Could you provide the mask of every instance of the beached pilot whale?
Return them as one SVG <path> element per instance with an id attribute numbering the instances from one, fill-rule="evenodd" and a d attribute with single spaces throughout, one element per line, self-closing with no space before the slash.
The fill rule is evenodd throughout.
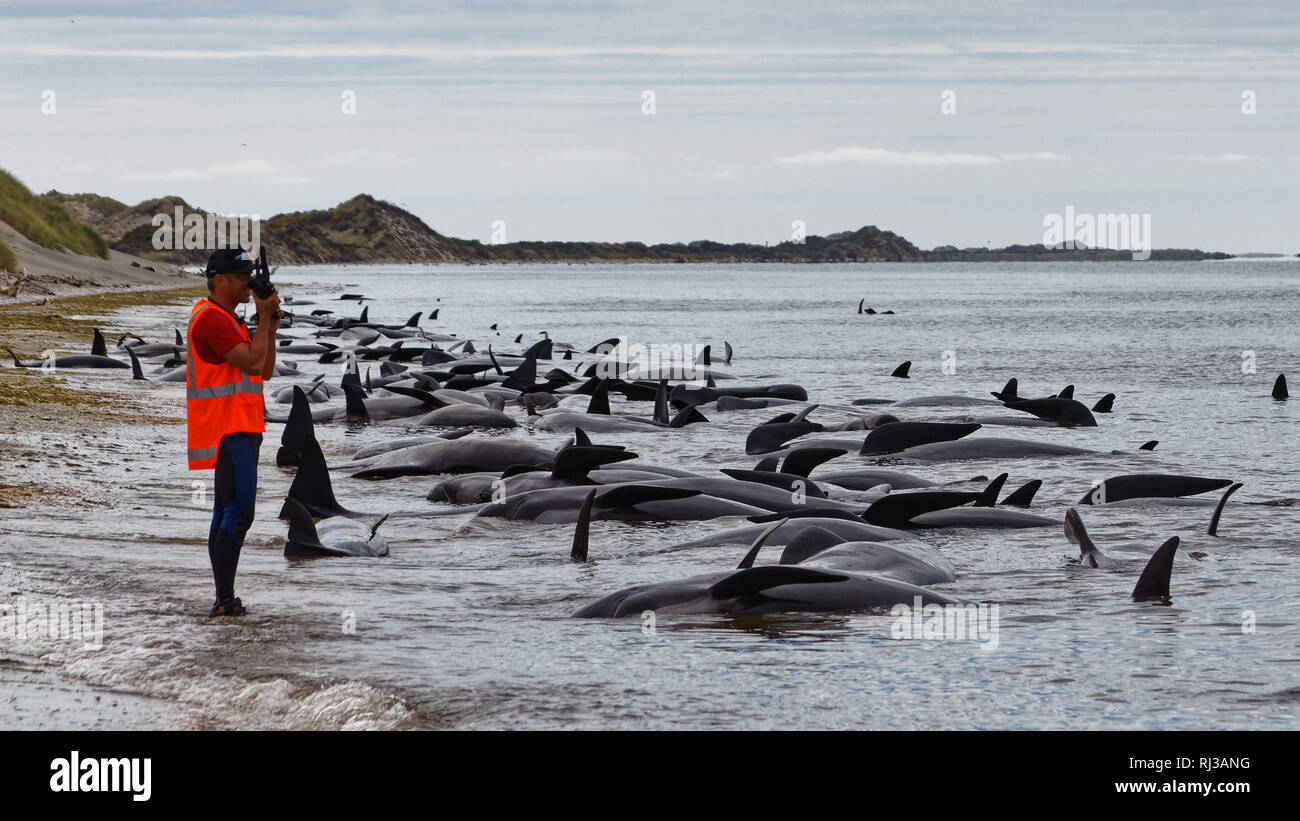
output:
<path id="1" fill-rule="evenodd" d="M 289 519 L 289 532 L 284 551 L 285 557 L 380 557 L 389 555 L 389 547 L 385 538 L 377 533 L 378 529 L 388 517 L 383 517 L 370 528 L 352 519 L 344 517 L 331 517 L 314 524 L 311 514 L 295 499 L 290 497 L 285 500 L 281 516 Z"/>
<path id="2" fill-rule="evenodd" d="M 888 609 L 898 604 L 960 604 L 959 600 L 923 587 L 886 577 L 833 571 L 795 565 L 767 565 L 699 575 L 680 580 L 635 586 L 608 595 L 578 610 L 574 618 L 615 618 L 641 615 L 646 609 L 661 614 L 816 612 L 850 612 Z M 590 511 L 589 505 L 584 508 L 575 532 L 574 558 L 586 559 Z M 762 533 L 749 553 L 755 554 L 766 534 L 781 526 L 779 521 Z M 593 490 L 586 499 L 589 504 L 596 495 Z"/>
<path id="3" fill-rule="evenodd" d="M 130 364 L 108 356 L 105 341 L 100 331 L 95 329 L 91 353 L 87 355 L 68 355 L 55 357 L 50 360 L 21 361 L 13 351 L 6 348 L 12 359 L 15 367 L 28 368 L 48 368 L 52 365 L 56 368 L 131 368 Z"/>

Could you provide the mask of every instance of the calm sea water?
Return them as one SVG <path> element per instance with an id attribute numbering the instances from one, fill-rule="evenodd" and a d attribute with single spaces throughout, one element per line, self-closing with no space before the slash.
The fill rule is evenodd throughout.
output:
<path id="1" fill-rule="evenodd" d="M 171 727 L 532 728 L 1295 728 L 1300 725 L 1300 557 L 1297 546 L 1297 405 L 1268 398 L 1277 372 L 1300 374 L 1300 264 L 1290 259 L 1209 263 L 1007 265 L 319 267 L 280 271 L 281 291 L 355 317 L 356 303 L 329 301 L 341 291 L 365 293 L 373 320 L 400 322 L 415 311 L 440 308 L 440 319 L 423 325 L 509 350 L 519 332 L 529 344 L 543 331 L 582 349 L 616 334 L 646 342 L 734 345 L 737 382 L 798 382 L 823 406 L 813 419 L 846 419 L 850 400 L 960 393 L 984 397 L 1015 375 L 1025 396 L 1051 395 L 1070 383 L 1085 404 L 1114 391 L 1116 410 L 1093 429 L 988 428 L 982 433 L 1091 447 L 1099 456 L 902 466 L 940 482 L 1010 471 L 1009 487 L 1040 477 L 1036 511 L 1058 519 L 1097 479 L 1159 470 L 1243 481 L 1216 539 L 1204 534 L 1210 508 L 1157 506 L 1083 509 L 1091 535 L 1101 546 L 1181 537 L 1169 606 L 1130 601 L 1141 561 L 1112 571 L 1081 567 L 1061 528 L 928 531 L 920 536 L 950 558 L 959 574 L 947 593 L 999 606 L 999 642 L 894 640 L 888 614 L 659 618 L 652 634 L 637 620 L 570 619 L 581 605 L 618 588 L 734 566 L 745 548 L 670 549 L 738 522 L 593 525 L 589 565 L 567 560 L 572 527 L 454 517 L 387 522 L 392 555 L 382 560 L 288 561 L 281 554 L 286 528 L 274 518 L 293 474 L 272 466 L 280 425 L 268 426 L 257 517 L 241 559 L 238 588 L 253 615 L 238 623 L 210 623 L 211 578 L 204 544 L 211 497 L 198 501 L 182 459 L 184 427 L 139 425 L 39 436 L 6 428 L 0 441 L 21 462 L 16 478 L 52 488 L 45 503 L 0 513 L 0 590 L 11 599 L 99 602 L 104 607 L 104 647 L 89 651 L 72 642 L 0 636 L 3 653 L 91 690 L 150 699 Z M 651 462 L 707 472 L 756 462 L 742 452 L 746 432 L 777 411 L 737 411 L 680 431 L 594 438 L 627 445 Z M 367 483 L 335 475 L 336 495 L 350 509 L 424 509 L 432 476 Z M 108 395 L 143 395 L 183 416 L 183 390 L 175 384 L 132 384 L 116 372 L 69 376 Z M 331 462 L 403 429 L 316 426 Z M 149 339 L 168 339 L 189 311 L 182 305 L 134 312 L 123 321 Z M 971 410 L 913 407 L 905 419 L 953 419 Z M 566 437 L 521 429 L 497 434 L 557 447 Z M 44 726 L 82 726 L 86 715 L 69 706 Z M 888 377 L 903 359 L 914 362 L 910 381 Z M 862 298 L 893 316 L 857 315 Z M 308 373 L 339 369 L 291 356 Z M 1149 438 L 1161 441 L 1154 454 L 1135 450 Z M 0 727 L 18 719 L 0 702 Z M 72 698 L 51 687 L 44 702 Z"/>

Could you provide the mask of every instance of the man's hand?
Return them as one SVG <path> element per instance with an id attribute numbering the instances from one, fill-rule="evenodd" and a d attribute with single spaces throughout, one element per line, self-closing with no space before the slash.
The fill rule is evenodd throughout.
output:
<path id="1" fill-rule="evenodd" d="M 257 309 L 259 325 L 268 324 L 272 322 L 278 323 L 280 318 L 280 298 L 277 292 L 273 292 L 270 297 L 264 300 L 253 294 L 253 298 Z"/>

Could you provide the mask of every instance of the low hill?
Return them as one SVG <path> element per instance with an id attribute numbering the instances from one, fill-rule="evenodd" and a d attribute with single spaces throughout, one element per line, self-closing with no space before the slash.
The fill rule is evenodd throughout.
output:
<path id="1" fill-rule="evenodd" d="M 7 171 L 0 169 L 0 222 L 4 222 L 9 228 L 41 247 L 54 251 L 66 250 L 78 254 L 107 259 L 109 250 L 107 243 L 95 230 L 82 222 L 56 201 L 33 195 L 29 189 Z M 20 264 L 12 246 L 0 239 L 0 269 L 16 271 Z"/>

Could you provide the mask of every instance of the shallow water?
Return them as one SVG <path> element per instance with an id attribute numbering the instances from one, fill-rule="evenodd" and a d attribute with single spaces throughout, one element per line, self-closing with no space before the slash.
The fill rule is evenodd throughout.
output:
<path id="1" fill-rule="evenodd" d="M 192 481 L 211 477 L 183 469 L 183 426 L 138 425 L 40 436 L 7 429 L 0 438 L 18 478 L 52 487 L 45 504 L 0 512 L 0 596 L 102 603 L 105 629 L 102 649 L 38 637 L 0 637 L 5 655 L 95 691 L 149 700 L 163 727 L 514 728 L 1295 728 L 1300 710 L 1296 508 L 1275 502 L 1298 498 L 1295 405 L 1268 398 L 1277 372 L 1297 371 L 1300 265 L 1294 260 L 1205 263 L 1007 265 L 320 267 L 279 272 L 281 290 L 354 317 L 357 303 L 330 301 L 341 291 L 366 293 L 372 321 L 401 322 L 414 311 L 441 308 L 440 320 L 422 325 L 511 351 L 517 332 L 530 344 L 542 330 L 581 349 L 617 334 L 646 343 L 733 345 L 738 383 L 795 382 L 805 385 L 821 422 L 846 418 L 850 400 L 958 393 L 984 397 L 1015 375 L 1023 396 L 1047 396 L 1072 383 L 1086 405 L 1113 391 L 1116 410 L 1091 429 L 989 427 L 977 434 L 1051 441 L 1097 450 L 1096 456 L 905 465 L 898 468 L 944 482 L 1009 471 L 1008 489 L 1041 477 L 1035 511 L 1058 519 L 1099 478 L 1134 472 L 1177 472 L 1241 480 L 1217 538 L 1204 535 L 1211 507 L 1082 508 L 1090 533 L 1100 546 L 1181 537 L 1169 607 L 1129 599 L 1141 560 L 1111 571 L 1080 567 L 1060 527 L 1013 530 L 935 530 L 920 534 L 957 566 L 949 594 L 999 607 L 998 643 L 892 639 L 889 614 L 658 618 L 652 633 L 639 620 L 574 620 L 572 611 L 620 587 L 733 567 L 745 547 L 668 549 L 737 521 L 666 524 L 593 523 L 589 565 L 567 560 L 573 527 L 469 518 L 392 519 L 384 526 L 393 554 L 385 559 L 289 561 L 281 554 L 286 527 L 274 517 L 293 474 L 273 466 L 280 426 L 270 424 L 263 451 L 258 515 L 242 556 L 237 588 L 253 614 L 239 622 L 210 623 L 211 577 L 204 545 L 211 497 L 195 502 Z M 594 439 L 625 444 L 648 461 L 706 472 L 754 464 L 742 451 L 747 430 L 780 410 L 712 412 L 710 425 Z M 367 483 L 335 473 L 335 492 L 346 507 L 370 511 L 426 509 L 431 476 Z M 180 385 L 123 381 L 121 371 L 68 377 L 110 394 L 144 392 L 184 415 Z M 404 429 L 316 425 L 330 463 Z M 184 305 L 131 312 L 131 326 L 148 339 L 168 338 L 189 312 Z M 60 704 L 69 690 L 13 675 L 26 699 Z M 904 419 L 953 419 L 990 408 L 900 409 Z M 567 436 L 520 429 L 502 434 L 557 447 Z M 291 355 L 308 374 L 340 369 Z M 909 381 L 888 376 L 905 358 L 914 362 Z M 861 298 L 893 316 L 857 315 Z M 648 415 L 648 405 L 616 402 L 615 409 Z M 0 703 L 0 726 L 15 726 L 15 715 Z M 1243 351 L 1252 351 L 1256 373 L 1243 373 Z M 1161 441 L 1154 454 L 1135 449 L 1149 438 Z M 845 455 L 825 468 L 841 469 L 859 458 Z"/>

